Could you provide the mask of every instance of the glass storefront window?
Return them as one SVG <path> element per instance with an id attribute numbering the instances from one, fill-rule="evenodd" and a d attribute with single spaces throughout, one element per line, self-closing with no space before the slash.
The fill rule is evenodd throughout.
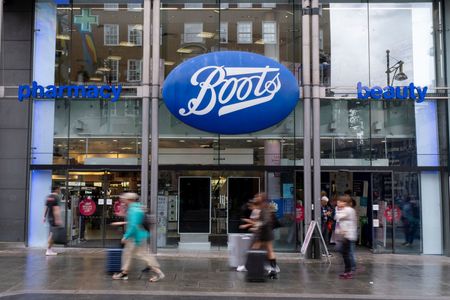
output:
<path id="1" fill-rule="evenodd" d="M 298 75 L 300 57 L 299 48 L 300 42 L 298 17 L 300 19 L 299 7 L 287 1 L 266 4 L 258 1 L 244 3 L 207 1 L 203 3 L 184 3 L 184 1 L 162 1 L 161 16 L 162 35 L 161 58 L 164 62 L 164 77 L 180 63 L 195 56 L 215 51 L 239 50 L 261 54 L 280 62 L 294 73 Z M 189 144 L 186 154 L 196 157 L 209 150 L 207 157 L 212 158 L 217 165 L 237 164 L 258 165 L 275 165 L 270 162 L 276 156 L 276 165 L 294 165 L 294 137 L 303 125 L 296 115 L 301 113 L 303 106 L 299 103 L 295 111 L 281 123 L 259 132 L 236 136 L 224 136 L 203 132 L 182 123 L 169 112 L 163 103 L 160 107 L 160 135 L 162 139 L 161 154 L 172 151 L 164 146 L 185 148 Z M 191 164 L 204 163 L 197 160 L 190 161 Z"/>
<path id="2" fill-rule="evenodd" d="M 143 18 L 142 3 L 103 3 L 95 1 L 80 1 L 74 0 L 71 5 L 58 5 L 57 10 L 56 60 L 55 65 L 55 82 L 62 84 L 73 82 L 88 84 L 111 83 L 120 83 L 128 85 L 134 85 L 140 83 L 141 79 L 140 75 L 130 76 L 130 73 L 137 72 L 136 69 L 140 68 L 139 63 L 134 64 L 129 61 L 141 61 L 143 53 L 142 42 Z"/>
<path id="3" fill-rule="evenodd" d="M 103 100 L 55 100 L 55 123 L 54 146 L 54 163 L 75 165 L 82 164 L 103 164 L 112 165 L 117 164 L 138 165 L 141 151 L 141 99 L 120 100 L 114 103 Z"/>

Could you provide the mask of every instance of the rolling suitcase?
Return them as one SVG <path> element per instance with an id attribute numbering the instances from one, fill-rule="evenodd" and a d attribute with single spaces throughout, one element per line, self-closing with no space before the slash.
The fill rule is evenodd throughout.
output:
<path id="1" fill-rule="evenodd" d="M 265 269 L 265 265 L 267 257 L 267 251 L 259 250 L 249 250 L 247 253 L 247 260 L 246 265 L 247 271 L 246 280 L 252 282 L 263 282 L 267 280 L 267 273 Z"/>
<path id="2" fill-rule="evenodd" d="M 107 253 L 106 270 L 107 273 L 117 273 L 121 271 L 121 261 L 123 249 L 118 248 L 120 249 L 107 249 Z"/>

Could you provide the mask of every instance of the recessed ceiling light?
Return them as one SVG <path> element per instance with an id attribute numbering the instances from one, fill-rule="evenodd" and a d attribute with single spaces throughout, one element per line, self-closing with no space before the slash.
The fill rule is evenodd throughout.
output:
<path id="1" fill-rule="evenodd" d="M 59 34 L 56 36 L 56 39 L 63 40 L 70 40 L 70 36 L 69 35 Z"/>
<path id="2" fill-rule="evenodd" d="M 214 33 L 208 32 L 199 32 L 201 33 L 197 34 L 197 37 L 204 38 L 212 38 L 216 35 Z"/>
<path id="3" fill-rule="evenodd" d="M 180 48 L 176 51 L 179 53 L 185 54 L 189 54 L 193 52 L 191 49 L 184 48 Z"/>
<path id="4" fill-rule="evenodd" d="M 118 44 L 121 46 L 128 47 L 132 47 L 136 46 L 136 44 L 131 42 L 125 41 L 123 41 Z"/>
<path id="5" fill-rule="evenodd" d="M 107 59 L 108 60 L 118 61 L 122 59 L 122 58 L 121 56 L 117 56 L 111 55 L 112 56 L 108 56 Z"/>

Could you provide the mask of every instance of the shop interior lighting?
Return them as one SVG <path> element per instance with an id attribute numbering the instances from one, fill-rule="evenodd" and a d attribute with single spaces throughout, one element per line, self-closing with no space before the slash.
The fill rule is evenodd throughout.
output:
<path id="1" fill-rule="evenodd" d="M 258 39 L 260 40 L 255 41 L 255 44 L 262 45 L 264 45 L 265 44 L 263 39 Z"/>
<path id="2" fill-rule="evenodd" d="M 166 61 L 165 60 L 164 65 L 169 66 L 171 66 L 175 64 L 175 62 L 171 61 Z"/>
<path id="3" fill-rule="evenodd" d="M 163 7 L 159 9 L 161 10 L 174 11 L 178 10 L 178 8 L 174 7 Z"/>
<path id="4" fill-rule="evenodd" d="M 186 54 L 191 54 L 193 51 L 190 49 L 184 48 L 180 48 L 176 51 L 179 53 Z"/>
<path id="5" fill-rule="evenodd" d="M 70 40 L 70 36 L 65 34 L 58 34 L 56 37 L 56 39 L 63 40 Z"/>
<path id="6" fill-rule="evenodd" d="M 97 71 L 102 72 L 107 72 L 111 71 L 111 69 L 106 67 L 100 67 L 102 68 L 98 68 Z"/>
<path id="7" fill-rule="evenodd" d="M 104 175 L 106 172 L 106 174 L 110 174 L 110 172 L 96 171 L 98 172 L 92 171 L 94 172 L 86 172 L 81 171 L 77 172 L 69 172 L 69 176 L 74 175 Z"/>
<path id="8" fill-rule="evenodd" d="M 129 47 L 134 47 L 137 45 L 131 42 L 125 41 L 123 41 L 119 43 L 120 46 Z"/>
<path id="9" fill-rule="evenodd" d="M 98 77 L 90 77 L 89 80 L 94 82 L 98 82 L 102 81 L 102 79 Z"/>
<path id="10" fill-rule="evenodd" d="M 201 33 L 197 34 L 197 37 L 204 38 L 212 38 L 216 35 L 214 33 L 208 32 L 199 32 Z"/>
<path id="11" fill-rule="evenodd" d="M 112 56 L 109 56 L 108 55 L 107 60 L 118 61 L 122 59 L 122 58 L 121 56 L 117 56 L 111 55 Z"/>
<path id="12" fill-rule="evenodd" d="M 143 29 L 143 25 L 141 24 L 135 24 L 131 29 L 135 30 L 139 30 L 142 31 Z"/>

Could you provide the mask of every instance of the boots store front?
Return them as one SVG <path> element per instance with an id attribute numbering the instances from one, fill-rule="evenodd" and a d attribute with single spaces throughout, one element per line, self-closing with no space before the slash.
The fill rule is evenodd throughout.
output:
<path id="1" fill-rule="evenodd" d="M 19 87 L 19 98 L 32 105 L 31 157 L 28 208 L 28 246 L 45 246 L 47 229 L 42 225 L 44 200 L 52 185 L 62 187 L 61 206 L 70 247 L 108 247 L 118 244 L 123 230 L 110 224 L 121 219 L 115 214 L 120 209 L 119 194 L 129 191 L 147 195 L 158 215 L 156 240 L 160 248 L 226 249 L 230 233 L 238 233 L 242 206 L 258 192 L 266 192 L 283 227 L 275 230 L 275 250 L 295 252 L 302 243 L 306 225 L 315 215 L 304 208 L 319 203 L 321 190 L 326 192 L 331 204 L 348 190 L 357 203 L 359 244 L 377 253 L 444 254 L 448 215 L 448 99 L 446 86 L 445 33 L 442 29 L 447 9 L 441 1 L 323 1 L 315 8 L 316 1 L 247 1 L 158 1 L 36 0 L 35 7 L 33 49 L 33 83 Z M 151 171 L 158 173 L 157 184 L 150 185 Z M 157 144 L 158 156 L 151 150 Z M 283 103 L 275 108 L 275 100 Z"/>

